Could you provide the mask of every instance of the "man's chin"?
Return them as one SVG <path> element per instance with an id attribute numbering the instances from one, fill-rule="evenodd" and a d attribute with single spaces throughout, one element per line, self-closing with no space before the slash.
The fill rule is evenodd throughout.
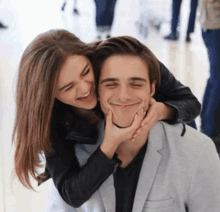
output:
<path id="1" fill-rule="evenodd" d="M 121 128 L 126 128 L 131 126 L 134 120 L 135 114 L 136 113 L 132 113 L 132 115 L 130 111 L 130 114 L 116 113 L 113 112 L 113 123 L 117 126 Z"/>
<path id="2" fill-rule="evenodd" d="M 133 122 L 133 120 L 125 121 L 121 122 L 123 121 L 119 121 L 115 120 L 115 122 L 113 119 L 113 124 L 118 127 L 121 128 L 126 128 L 131 126 Z"/>
<path id="3" fill-rule="evenodd" d="M 119 128 L 126 128 L 132 126 L 130 125 L 125 125 L 121 124 L 119 125 L 113 122 L 114 125 Z"/>

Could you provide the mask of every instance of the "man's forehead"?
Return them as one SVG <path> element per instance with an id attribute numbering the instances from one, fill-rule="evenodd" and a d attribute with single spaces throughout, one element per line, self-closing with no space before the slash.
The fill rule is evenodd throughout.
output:
<path id="1" fill-rule="evenodd" d="M 141 69 L 134 71 L 127 69 L 123 69 L 125 70 L 120 69 L 102 70 L 103 73 L 102 73 L 100 78 L 101 80 L 108 79 L 112 81 L 118 81 L 122 80 L 131 81 L 138 81 L 136 80 L 143 81 L 147 81 L 149 77 L 148 75 L 148 71 L 146 68 L 142 70 L 139 70 Z"/>
<path id="2" fill-rule="evenodd" d="M 101 70 L 101 76 L 105 78 L 107 77 L 123 79 L 128 79 L 137 77 L 148 78 L 148 69 L 144 61 L 140 58 L 136 56 L 114 56 L 109 58 L 104 62 L 104 63 Z"/>

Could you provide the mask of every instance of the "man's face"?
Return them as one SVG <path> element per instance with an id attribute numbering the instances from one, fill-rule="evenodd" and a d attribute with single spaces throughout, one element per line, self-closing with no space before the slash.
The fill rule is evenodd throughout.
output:
<path id="1" fill-rule="evenodd" d="M 148 72 L 148 68 L 145 63 L 141 58 L 134 56 L 125 56 L 120 55 L 118 56 L 113 56 L 107 59 L 103 64 L 100 76 L 99 83 L 99 89 L 98 89 L 101 108 L 105 115 L 109 114 L 109 110 L 111 110 L 113 114 L 113 123 L 121 127 L 129 127 L 133 123 L 134 117 L 138 110 L 142 108 L 146 111 L 148 110 L 150 98 L 154 95 L 155 89 L 155 83 L 150 85 L 150 82 Z"/>

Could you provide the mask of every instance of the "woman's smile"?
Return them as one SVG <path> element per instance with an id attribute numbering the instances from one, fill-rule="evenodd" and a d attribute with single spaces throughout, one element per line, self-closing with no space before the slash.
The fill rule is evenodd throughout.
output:
<path id="1" fill-rule="evenodd" d="M 91 89 L 88 93 L 87 91 L 87 94 L 86 94 L 82 97 L 77 98 L 77 100 L 82 102 L 85 103 L 91 103 L 93 101 L 95 93 L 94 90 L 95 90 L 93 85 Z"/>

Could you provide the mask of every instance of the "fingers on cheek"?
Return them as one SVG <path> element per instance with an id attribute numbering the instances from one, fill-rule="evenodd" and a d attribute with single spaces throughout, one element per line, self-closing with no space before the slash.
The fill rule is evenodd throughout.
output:
<path id="1" fill-rule="evenodd" d="M 138 127 L 135 131 L 134 134 L 139 134 L 142 130 L 143 128 L 142 127 Z"/>
<path id="2" fill-rule="evenodd" d="M 145 119 L 143 121 L 142 127 L 146 126 L 146 124 L 147 126 L 149 122 L 149 118 Z"/>
<path id="3" fill-rule="evenodd" d="M 147 125 L 143 127 L 142 132 L 150 131 L 149 130 L 149 125 Z"/>
<path id="4" fill-rule="evenodd" d="M 143 108 L 142 115 L 143 119 L 144 118 L 146 113 Z"/>

